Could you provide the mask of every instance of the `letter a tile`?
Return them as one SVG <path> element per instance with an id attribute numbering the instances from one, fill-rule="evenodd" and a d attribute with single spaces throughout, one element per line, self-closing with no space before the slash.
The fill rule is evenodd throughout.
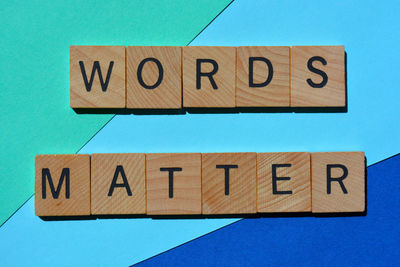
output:
<path id="1" fill-rule="evenodd" d="M 125 87 L 125 47 L 121 46 L 70 46 L 70 106 L 73 108 L 124 108 L 126 92 Z"/>
<path id="2" fill-rule="evenodd" d="M 133 153 L 122 153 L 120 154 L 92 154 L 91 159 L 91 166 L 92 170 L 91 181 L 91 198 L 92 214 L 146 214 L 146 208 L 145 175 L 145 155 Z"/>
<path id="3" fill-rule="evenodd" d="M 79 154 L 77 155 L 37 155 L 35 159 L 35 214 L 38 216 L 77 216 L 90 215 L 90 156 Z"/>

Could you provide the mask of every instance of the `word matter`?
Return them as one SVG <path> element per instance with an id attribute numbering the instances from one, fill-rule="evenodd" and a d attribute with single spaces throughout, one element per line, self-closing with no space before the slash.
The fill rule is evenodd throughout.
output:
<path id="1" fill-rule="evenodd" d="M 333 213 L 342 212 L 365 212 L 365 158 L 363 152 L 320 152 L 316 153 L 296 152 L 285 153 L 175 153 L 153 154 L 129 153 L 122 154 L 62 155 L 37 155 L 35 161 L 35 213 L 39 216 L 67 216 L 129 214 L 168 215 L 186 215 L 245 214 L 287 212 Z"/>
<path id="2" fill-rule="evenodd" d="M 207 47 L 127 46 L 70 46 L 70 107 L 75 108 L 117 108 L 140 109 L 172 109 L 204 107 L 215 108 L 236 107 L 346 107 L 345 60 L 344 46 L 304 46 L 282 47 L 255 46 L 239 47 Z"/>

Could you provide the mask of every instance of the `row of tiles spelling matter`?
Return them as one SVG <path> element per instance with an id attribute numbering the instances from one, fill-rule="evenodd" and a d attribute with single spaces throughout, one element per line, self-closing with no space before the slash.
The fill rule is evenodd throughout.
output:
<path id="1" fill-rule="evenodd" d="M 76 155 L 37 155 L 35 161 L 35 213 L 39 216 L 58 216 L 136 214 L 160 215 L 219 214 L 241 214 L 287 212 L 311 212 L 315 213 L 360 212 L 365 211 L 365 158 L 363 152 L 320 152 L 316 153 L 296 152 L 282 153 L 183 153 L 145 154 L 139 153 Z"/>

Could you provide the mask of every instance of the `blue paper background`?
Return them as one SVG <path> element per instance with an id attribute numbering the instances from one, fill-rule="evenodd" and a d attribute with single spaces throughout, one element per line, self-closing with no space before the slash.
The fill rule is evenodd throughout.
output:
<path id="1" fill-rule="evenodd" d="M 326 218 L 311 217 L 289 218 L 271 218 L 243 219 L 233 224 L 141 263 L 139 267 L 150 266 L 241 266 L 400 266 L 400 228 L 398 227 L 400 202 L 400 184 L 396 181 L 400 180 L 400 154 L 375 165 L 368 167 L 368 215 L 364 217 L 348 217 Z"/>

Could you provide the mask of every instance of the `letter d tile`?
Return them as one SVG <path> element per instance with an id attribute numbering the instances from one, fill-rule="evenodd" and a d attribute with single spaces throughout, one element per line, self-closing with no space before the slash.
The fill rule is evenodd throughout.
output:
<path id="1" fill-rule="evenodd" d="M 290 94 L 289 90 L 290 80 L 290 47 L 277 47 L 255 46 L 253 47 L 239 47 L 237 50 L 237 73 L 236 96 L 237 107 L 290 107 Z"/>

